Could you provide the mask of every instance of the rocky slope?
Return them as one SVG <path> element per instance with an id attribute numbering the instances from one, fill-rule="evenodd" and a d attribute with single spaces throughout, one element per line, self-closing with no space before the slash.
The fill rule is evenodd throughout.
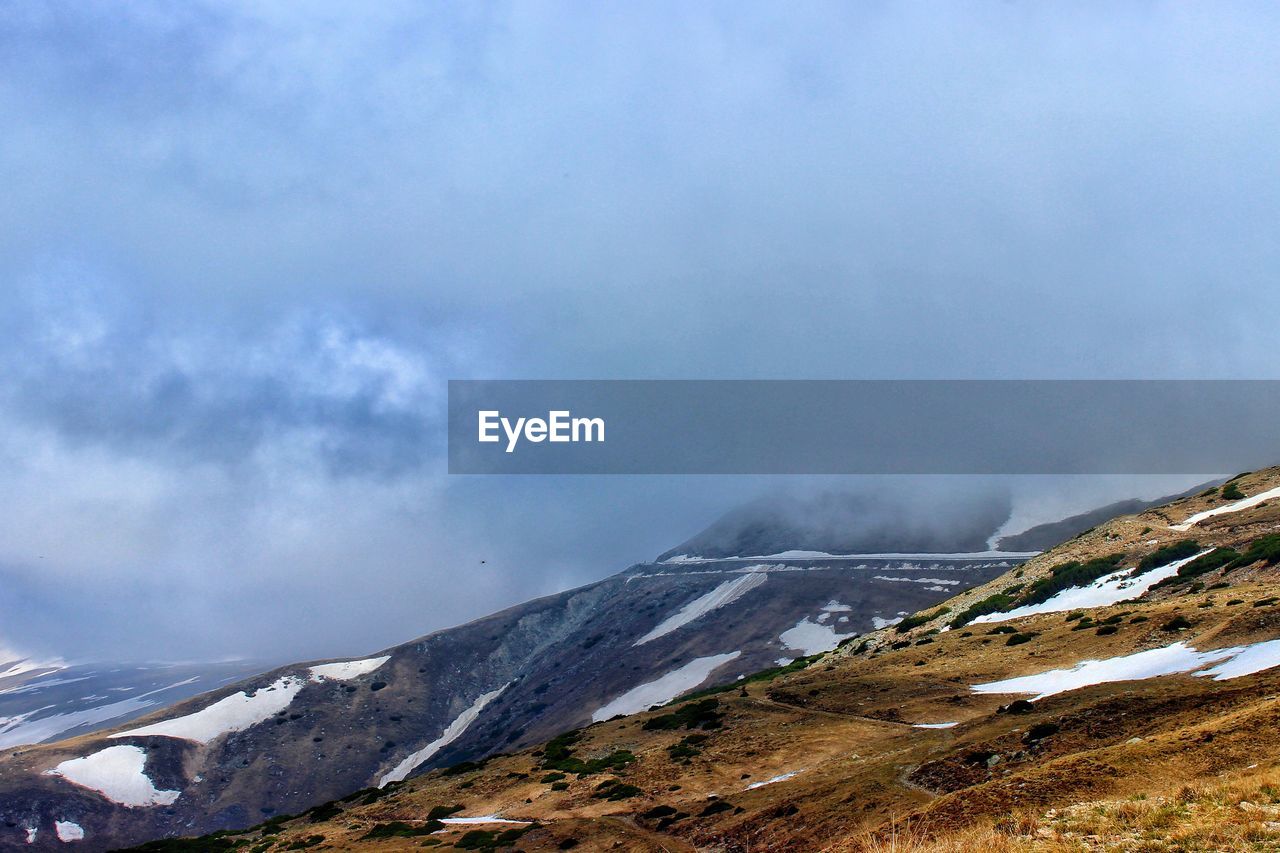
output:
<path id="1" fill-rule="evenodd" d="M 1109 522 L 899 625 L 881 628 L 812 661 L 756 675 L 715 693 L 688 696 L 665 707 L 594 724 L 531 748 L 431 773 L 242 833 L 167 849 L 362 849 L 677 850 L 1199 850 L 1280 849 L 1280 755 L 1274 739 L 1280 712 L 1280 468 L 1238 477 L 1219 489 Z"/>

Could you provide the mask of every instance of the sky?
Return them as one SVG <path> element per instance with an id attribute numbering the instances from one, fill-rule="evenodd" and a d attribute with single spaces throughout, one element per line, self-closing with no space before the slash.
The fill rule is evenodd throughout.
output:
<path id="1" fill-rule="evenodd" d="M 0 643 L 34 653 L 124 658 L 311 657 L 361 653 L 615 572 L 687 538 L 730 507 L 780 487 L 768 478 L 451 478 L 444 472 L 444 382 L 454 378 L 1274 378 L 1279 313 L 1280 139 L 1280 13 L 1267 3 L 585 3 L 67 2 L 0 5 Z M 1164 494 L 1194 478 L 1011 481 L 1016 513 L 1030 522 L 1113 498 Z M 893 485 L 904 493 L 955 488 L 928 478 Z"/>

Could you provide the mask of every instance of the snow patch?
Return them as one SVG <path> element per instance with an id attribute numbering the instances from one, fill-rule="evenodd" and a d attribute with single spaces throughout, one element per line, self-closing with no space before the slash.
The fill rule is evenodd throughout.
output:
<path id="1" fill-rule="evenodd" d="M 959 722 L 944 722 L 940 723 L 924 723 L 912 724 L 912 727 L 924 729 L 948 729 L 957 726 Z"/>
<path id="2" fill-rule="evenodd" d="M 796 776 L 801 771 L 793 771 L 778 775 L 766 780 L 752 783 L 747 786 L 746 790 L 754 790 L 769 785 L 788 780 Z"/>
<path id="3" fill-rule="evenodd" d="M 440 822 L 445 824 L 456 825 L 491 824 L 510 824 L 527 825 L 532 822 L 520 820 L 502 818 L 494 814 L 480 816 L 470 817 L 459 817 L 441 818 Z"/>
<path id="4" fill-rule="evenodd" d="M 1180 568 L 1212 550 L 1208 549 L 1197 554 L 1148 571 L 1136 577 L 1130 577 L 1132 569 L 1123 569 L 1109 574 L 1088 585 L 1064 590 L 1044 602 L 1017 608 L 1006 612 L 986 614 L 972 620 L 971 624 L 1002 622 L 1017 618 L 1033 615 L 1107 606 L 1129 599 L 1140 597 L 1158 582 L 1176 575 Z"/>
<path id="5" fill-rule="evenodd" d="M 1237 512 L 1257 505 L 1275 498 L 1280 498 L 1280 487 L 1276 487 L 1253 496 L 1219 507 L 1194 514 L 1179 524 L 1169 526 L 1174 530 L 1184 531 L 1206 519 L 1220 515 Z"/>
<path id="6" fill-rule="evenodd" d="M 690 623 L 712 611 L 730 604 L 748 592 L 764 583 L 769 578 L 765 572 L 751 572 L 721 584 L 709 592 L 687 603 L 679 610 L 664 620 L 642 637 L 634 642 L 632 646 L 639 646 L 666 635 Z"/>
<path id="7" fill-rule="evenodd" d="M 370 673 L 376 670 L 389 660 L 390 655 L 372 658 L 323 664 L 310 667 L 311 677 L 312 682 L 319 682 L 325 679 L 348 680 Z"/>
<path id="8" fill-rule="evenodd" d="M 1084 661 L 1070 669 L 1062 669 L 971 686 L 977 693 L 1033 693 L 1032 701 L 1082 687 L 1105 683 L 1129 681 L 1180 673 L 1190 673 L 1220 681 L 1248 675 L 1280 666 L 1280 640 L 1269 640 L 1241 647 L 1231 647 L 1201 652 L 1181 642 L 1163 647 L 1108 659 Z"/>
<path id="9" fill-rule="evenodd" d="M 873 627 L 878 630 L 895 625 L 902 621 L 902 616 L 890 619 L 886 619 L 879 616 L 873 616 L 872 621 Z"/>
<path id="10" fill-rule="evenodd" d="M 1249 675 L 1280 665 L 1280 640 L 1270 640 L 1243 647 L 1229 659 L 1203 672 L 1196 674 L 1200 676 L 1209 676 L 1218 681 Z"/>
<path id="11" fill-rule="evenodd" d="M 597 722 L 610 719 L 616 716 L 634 714 L 669 702 L 684 693 L 701 685 L 713 671 L 740 656 L 740 650 L 728 653 L 715 655 L 695 659 L 653 681 L 642 684 L 622 694 L 596 710 L 592 715 L 592 721 Z"/>
<path id="12" fill-rule="evenodd" d="M 379 780 L 378 787 L 383 787 L 390 783 L 404 780 L 412 771 L 463 734 L 479 715 L 486 705 L 499 696 L 511 684 L 509 682 L 496 689 L 481 695 L 465 710 L 447 726 L 438 738 L 420 749 L 410 754 Z"/>
<path id="13" fill-rule="evenodd" d="M 110 735 L 114 738 L 154 735 L 207 743 L 222 735 L 247 729 L 270 718 L 290 705 L 294 697 L 305 685 L 305 680 L 294 676 L 283 676 L 267 687 L 258 688 L 252 695 L 244 691 L 230 695 L 195 713 Z"/>
<path id="14" fill-rule="evenodd" d="M 85 836 L 83 828 L 77 823 L 70 821 L 55 821 L 55 829 L 58 839 L 63 842 L 70 842 L 83 840 Z"/>
<path id="15" fill-rule="evenodd" d="M 805 656 L 835 649 L 841 640 L 854 635 L 837 633 L 833 626 L 812 621 L 805 616 L 796 625 L 782 633 L 779 638 L 786 648 L 802 652 Z"/>
<path id="16" fill-rule="evenodd" d="M 930 578 L 895 577 L 893 576 L 875 575 L 873 579 L 891 582 L 900 582 L 930 584 L 936 586 L 959 585 L 961 581 L 948 579 Z"/>
<path id="17" fill-rule="evenodd" d="M 170 805 L 179 798 L 180 792 L 176 790 L 159 790 L 145 773 L 146 753 L 142 748 L 130 745 L 120 745 L 106 748 L 88 756 L 64 761 L 45 773 L 64 778 L 73 784 L 96 791 L 115 803 L 128 807 Z"/>

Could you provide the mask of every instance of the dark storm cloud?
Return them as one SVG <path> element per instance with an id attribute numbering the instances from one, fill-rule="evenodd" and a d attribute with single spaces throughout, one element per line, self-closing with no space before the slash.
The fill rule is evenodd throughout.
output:
<path id="1" fill-rule="evenodd" d="M 95 610 L 60 592 L 85 584 L 136 603 L 99 622 L 113 652 L 127 652 L 129 622 L 162 627 L 179 653 L 223 651 L 236 641 L 300 652 L 375 645 L 600 574 L 671 547 L 735 503 L 775 487 L 763 481 L 449 481 L 439 474 L 443 379 L 474 377 L 1221 377 L 1274 375 L 1280 197 L 1277 13 L 1269 4 L 704 4 L 138 3 L 11 3 L 0 18 L 0 332 L 0 566 L 91 625 Z M 1175 487 L 1117 483 L 1035 506 L 1079 511 L 1083 499 L 1174 492 Z M 51 616 L 30 642 L 56 639 Z"/>

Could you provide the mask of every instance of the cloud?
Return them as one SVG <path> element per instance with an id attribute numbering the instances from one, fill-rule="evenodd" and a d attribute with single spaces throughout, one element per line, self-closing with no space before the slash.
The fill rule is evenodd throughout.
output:
<path id="1" fill-rule="evenodd" d="M 581 4 L 249 3 L 28 3 L 0 19 L 0 173 L 0 558 L 18 647 L 62 633 L 74 650 L 129 651 L 128 625 L 147 624 L 175 650 L 346 649 L 385 642 L 607 572 L 672 546 L 736 503 L 777 486 L 757 480 L 452 480 L 442 475 L 442 381 L 470 377 L 1225 377 L 1269 375 L 1280 308 L 1275 103 L 1277 13 L 1269 6 L 955 4 L 951 5 Z"/>

